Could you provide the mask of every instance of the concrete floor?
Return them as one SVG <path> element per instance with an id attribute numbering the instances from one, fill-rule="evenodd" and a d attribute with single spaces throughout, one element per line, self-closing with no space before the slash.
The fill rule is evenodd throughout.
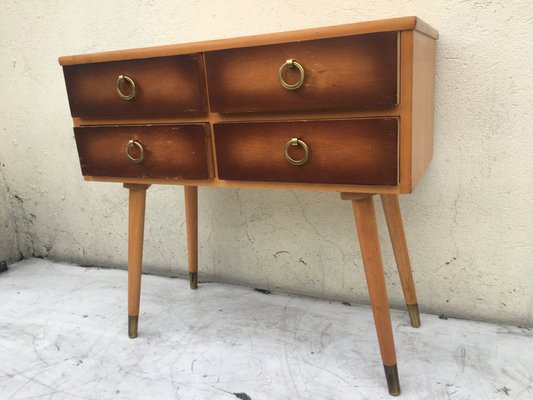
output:
<path id="1" fill-rule="evenodd" d="M 200 284 L 198 291 L 190 291 L 186 280 L 143 276 L 139 338 L 132 340 L 127 338 L 126 272 L 118 270 L 76 267 L 33 258 L 11 265 L 9 271 L 0 274 L 0 399 L 144 399 L 221 399 L 259 400 L 316 399 L 322 400 L 389 399 L 369 307 L 277 294 L 264 294 L 249 288 L 212 283 Z M 422 315 L 422 328 L 411 328 L 405 311 L 392 311 L 403 399 L 533 399 L 533 330 Z"/>

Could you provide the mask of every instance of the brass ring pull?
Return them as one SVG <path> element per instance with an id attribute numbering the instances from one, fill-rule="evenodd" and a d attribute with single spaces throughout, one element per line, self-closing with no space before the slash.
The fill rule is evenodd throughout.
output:
<path id="1" fill-rule="evenodd" d="M 116 83 L 116 89 L 118 96 L 124 100 L 130 100 L 134 98 L 136 93 L 136 87 L 135 83 L 132 78 L 126 75 L 119 75 L 117 80 Z M 125 81 L 130 85 L 131 89 L 130 93 L 127 95 L 123 93 L 120 89 L 120 84 Z"/>
<path id="2" fill-rule="evenodd" d="M 279 82 L 285 89 L 290 90 L 295 90 L 302 86 L 305 76 L 305 72 L 303 66 L 297 61 L 293 59 L 288 59 L 280 68 L 278 74 Z M 300 77 L 299 81 L 293 84 L 290 84 L 285 81 L 283 76 L 284 71 L 288 68 L 295 68 L 299 69 Z"/>
<path id="3" fill-rule="evenodd" d="M 129 140 L 125 148 L 125 152 L 127 156 L 132 162 L 137 163 L 141 163 L 144 159 L 144 149 L 140 142 L 136 140 Z M 135 157 L 130 154 L 130 150 L 135 147 L 139 150 L 139 156 Z"/>
<path id="4" fill-rule="evenodd" d="M 286 143 L 284 149 L 285 157 L 290 164 L 297 165 L 297 166 L 305 164 L 308 160 L 309 156 L 309 150 L 307 144 L 303 141 L 297 138 L 292 138 L 291 140 Z M 300 146 L 302 147 L 304 151 L 304 155 L 302 159 L 300 160 L 296 160 L 292 158 L 289 154 L 289 150 L 290 146 Z"/>

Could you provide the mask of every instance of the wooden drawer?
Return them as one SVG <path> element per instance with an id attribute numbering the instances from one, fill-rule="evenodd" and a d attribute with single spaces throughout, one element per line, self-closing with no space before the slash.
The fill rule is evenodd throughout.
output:
<path id="1" fill-rule="evenodd" d="M 208 124 L 193 124 L 189 125 L 120 126 L 79 127 L 74 129 L 81 167 L 83 175 L 94 176 L 189 179 L 202 180 L 210 179 L 211 162 Z M 127 146 L 130 140 L 135 140 L 143 148 L 144 158 L 141 162 L 133 162 L 126 153 Z M 131 143 L 128 149 L 130 155 L 136 159 L 142 158 L 140 149 L 137 144 Z"/>
<path id="2" fill-rule="evenodd" d="M 398 104 L 398 32 L 384 32 L 368 34 L 289 43 L 206 52 L 206 68 L 211 110 L 215 112 L 229 113 L 298 110 L 337 109 L 347 109 L 365 106 L 390 106 Z M 302 86 L 294 90 L 285 89 L 281 84 L 278 75 L 279 69 L 287 59 L 296 59 L 304 68 L 304 78 Z M 288 67 L 284 73 L 284 80 L 288 83 L 296 83 L 300 76 L 296 68 Z"/>
<path id="3" fill-rule="evenodd" d="M 365 119 L 331 120 L 306 120 L 282 122 L 224 123 L 215 124 L 214 130 L 219 178 L 226 180 L 259 181 L 372 185 L 398 185 L 398 118 L 372 118 Z M 285 146 L 293 138 L 298 138 L 308 146 L 308 161 L 302 165 L 293 165 L 285 157 Z M 297 161 L 304 157 L 303 145 L 294 146 L 288 145 L 288 155 Z"/>
<path id="4" fill-rule="evenodd" d="M 182 115 L 194 115 L 206 112 L 205 89 L 203 74 L 200 70 L 199 54 L 112 62 L 72 65 L 64 66 L 64 73 L 72 117 L 96 118 L 101 117 L 160 117 Z M 129 100 L 122 99 L 117 91 L 116 85 L 120 75 L 124 75 L 132 79 L 135 85 L 135 96 Z M 133 86 L 124 78 L 120 80 L 119 88 L 124 95 L 131 95 Z"/>

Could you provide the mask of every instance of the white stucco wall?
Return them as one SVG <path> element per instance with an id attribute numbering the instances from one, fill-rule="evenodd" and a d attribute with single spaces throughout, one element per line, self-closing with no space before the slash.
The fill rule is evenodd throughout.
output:
<path id="1" fill-rule="evenodd" d="M 439 30 L 435 122 L 435 153 L 433 162 L 414 193 L 401 199 L 421 310 L 468 318 L 533 325 L 533 144 L 532 136 L 533 72 L 533 3 L 529 1 L 364 1 L 347 0 L 195 1 L 5 1 L 0 1 L 0 119 L 2 123 L 0 155 L 7 184 L 25 210 L 17 215 L 19 238 L 35 255 L 87 264 L 126 267 L 127 192 L 119 184 L 85 183 L 81 179 L 62 73 L 56 58 L 62 55 L 255 34 L 416 14 Z M 220 280 L 283 291 L 367 303 L 367 292 L 350 205 L 335 194 L 306 192 L 212 189 L 200 189 L 200 279 Z M 148 197 L 145 254 L 145 271 L 174 275 L 186 272 L 185 230 L 181 187 L 151 187 Z M 402 307 L 403 302 L 382 213 L 378 211 L 391 304 Z"/>

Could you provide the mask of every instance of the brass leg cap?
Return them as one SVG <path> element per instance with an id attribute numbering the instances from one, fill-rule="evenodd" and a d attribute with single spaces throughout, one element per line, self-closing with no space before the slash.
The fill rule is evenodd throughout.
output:
<path id="1" fill-rule="evenodd" d="M 136 338 L 138 335 L 138 316 L 128 316 L 128 335 L 130 339 Z"/>
<path id="2" fill-rule="evenodd" d="M 409 315 L 412 327 L 417 328 L 421 326 L 419 309 L 417 303 L 413 304 L 407 304 L 407 308 Z"/>
<path id="3" fill-rule="evenodd" d="M 197 289 L 198 287 L 198 273 L 196 272 L 189 272 L 190 289 Z"/>
<path id="4" fill-rule="evenodd" d="M 400 393 L 399 375 L 398 374 L 397 365 L 389 366 L 384 365 L 385 372 L 388 388 L 390 395 L 394 396 L 398 396 Z"/>

